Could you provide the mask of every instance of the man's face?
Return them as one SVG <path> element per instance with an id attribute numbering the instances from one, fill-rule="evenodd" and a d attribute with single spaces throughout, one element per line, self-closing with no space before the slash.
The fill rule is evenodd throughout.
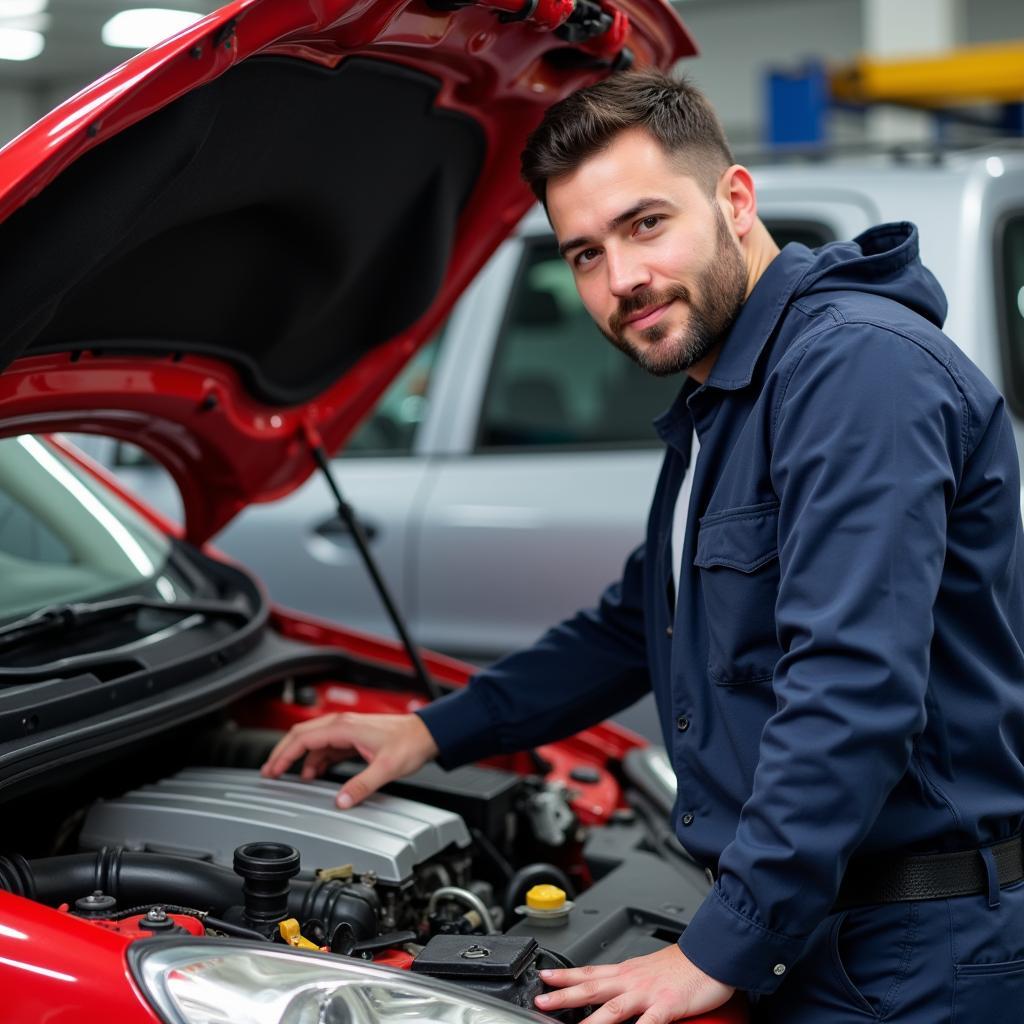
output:
<path id="1" fill-rule="evenodd" d="M 613 343 L 648 371 L 660 377 L 686 370 L 710 354 L 734 321 L 747 291 L 746 266 L 737 240 L 732 234 L 718 203 L 697 180 L 674 165 L 651 135 L 641 129 L 629 129 L 570 173 L 548 181 L 547 188 L 548 211 L 563 253 L 573 270 L 582 301 L 601 330 Z"/>

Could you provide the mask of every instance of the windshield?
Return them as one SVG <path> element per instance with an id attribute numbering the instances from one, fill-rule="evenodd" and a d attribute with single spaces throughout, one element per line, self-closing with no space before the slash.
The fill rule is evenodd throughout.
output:
<path id="1" fill-rule="evenodd" d="M 0 621 L 5 621 L 56 603 L 83 601 L 128 594 L 159 598 L 170 603 L 192 596 L 185 580 L 170 567 L 171 541 L 47 441 L 30 435 L 0 439 L 0 579 Z"/>

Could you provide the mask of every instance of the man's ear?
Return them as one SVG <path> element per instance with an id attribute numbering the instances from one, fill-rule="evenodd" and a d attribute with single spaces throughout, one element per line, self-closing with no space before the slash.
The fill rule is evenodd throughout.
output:
<path id="1" fill-rule="evenodd" d="M 742 241 L 754 226 L 757 220 L 757 207 L 755 187 L 749 170 L 741 165 L 733 164 L 720 177 L 716 191 L 716 196 L 726 220 L 736 237 Z"/>

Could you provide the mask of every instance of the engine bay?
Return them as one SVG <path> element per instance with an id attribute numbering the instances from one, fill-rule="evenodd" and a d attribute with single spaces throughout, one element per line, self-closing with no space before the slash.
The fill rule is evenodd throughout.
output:
<path id="1" fill-rule="evenodd" d="M 615 961 L 648 953 L 676 940 L 709 888 L 702 869 L 691 861 L 665 826 L 664 767 L 655 748 L 636 747 L 603 767 L 558 745 L 520 756 L 505 767 L 478 764 L 445 772 L 431 764 L 345 812 L 333 803 L 337 788 L 362 765 L 343 762 L 318 781 L 262 778 L 257 768 L 281 732 L 230 724 L 179 769 L 85 802 L 63 826 L 49 856 L 0 856 L 0 890 L 30 899 L 132 940 L 172 935 L 286 946 L 413 971 L 527 1008 L 544 988 L 540 968 Z"/>

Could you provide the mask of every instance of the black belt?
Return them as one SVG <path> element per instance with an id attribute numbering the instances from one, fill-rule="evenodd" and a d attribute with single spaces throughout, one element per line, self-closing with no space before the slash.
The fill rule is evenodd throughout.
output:
<path id="1" fill-rule="evenodd" d="M 911 855 L 897 859 L 876 857 L 851 862 L 843 880 L 833 912 L 858 906 L 909 901 L 930 900 L 982 894 L 989 892 L 988 874 L 981 849 L 949 853 Z M 1021 835 L 990 846 L 999 888 L 1004 887 L 1024 879 L 1024 851 Z"/>

